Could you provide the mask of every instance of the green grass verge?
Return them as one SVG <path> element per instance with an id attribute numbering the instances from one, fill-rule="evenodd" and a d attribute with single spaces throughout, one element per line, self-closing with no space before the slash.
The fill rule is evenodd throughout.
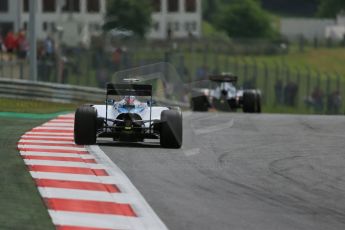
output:
<path id="1" fill-rule="evenodd" d="M 11 230 L 21 229 L 32 230 L 38 230 L 55 229 L 49 216 L 46 208 L 30 175 L 25 166 L 24 162 L 21 158 L 17 149 L 17 143 L 21 135 L 32 128 L 38 126 L 47 120 L 38 118 L 44 118 L 49 113 L 59 113 L 65 111 L 74 111 L 77 105 L 73 104 L 68 104 L 45 102 L 29 100 L 8 99 L 0 98 L 0 111 L 2 116 L 0 116 L 0 132 L 1 156 L 0 167 L 2 171 L 0 174 L 0 205 L 1 209 L 0 220 L 0 229 Z M 12 112 L 23 113 L 17 115 Z M 34 119 L 23 119 L 26 118 L 36 118 Z"/>
<path id="2" fill-rule="evenodd" d="M 323 72 L 333 73 L 337 72 L 343 75 L 345 74 L 345 48 L 337 48 L 331 49 L 322 48 L 318 49 L 306 48 L 305 52 L 300 52 L 295 49 L 297 48 L 292 48 L 289 54 L 283 55 L 260 56 L 248 57 L 244 57 L 250 62 L 254 57 L 257 62 L 264 62 L 271 66 L 275 66 L 278 61 L 279 64 L 283 64 L 291 68 L 299 68 L 304 71 L 307 66 L 313 70 Z"/>
<path id="3" fill-rule="evenodd" d="M 53 225 L 47 211 L 35 185 L 19 154 L 16 146 L 18 140 L 23 133 L 32 128 L 39 125 L 45 121 L 43 120 L 13 119 L 0 118 L 0 125 L 1 126 L 0 133 L 1 155 L 0 167 L 2 172 L 0 174 L 0 205 L 1 209 L 0 220 L 0 229 L 17 230 L 25 229 L 28 230 L 41 230 L 54 229 Z"/>
<path id="4" fill-rule="evenodd" d="M 29 113 L 36 113 L 40 114 L 53 113 L 57 113 L 67 111 L 74 111 L 77 106 L 77 104 L 70 104 L 58 103 L 48 102 L 29 100 L 16 99 L 12 99 L 0 98 L 0 112 L 8 112 Z"/>

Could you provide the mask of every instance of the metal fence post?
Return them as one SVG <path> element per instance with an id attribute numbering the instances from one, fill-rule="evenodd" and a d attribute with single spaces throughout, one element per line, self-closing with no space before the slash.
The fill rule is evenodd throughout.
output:
<path id="1" fill-rule="evenodd" d="M 298 88 L 297 93 L 297 107 L 300 107 L 300 100 L 301 102 L 300 97 L 301 93 L 300 92 L 301 74 L 300 70 L 297 66 L 296 68 L 297 72 L 296 71 L 297 75 L 297 83 L 296 83 Z"/>
<path id="2" fill-rule="evenodd" d="M 14 63 L 11 59 L 10 68 L 10 73 L 11 77 L 9 78 L 13 79 L 14 78 L 13 73 L 13 67 Z"/>
<path id="3" fill-rule="evenodd" d="M 269 74 L 268 67 L 266 62 L 264 62 L 264 92 L 265 90 L 264 95 L 264 102 L 267 106 L 268 102 L 268 82 Z"/>
<path id="4" fill-rule="evenodd" d="M 307 81 L 306 88 L 307 96 L 310 96 L 310 80 L 311 76 L 309 75 L 311 75 L 310 68 L 306 66 L 307 72 Z"/>
<path id="5" fill-rule="evenodd" d="M 234 60 L 234 71 L 237 76 L 239 73 L 239 66 L 237 65 L 239 65 L 237 57 L 235 55 Z"/>
<path id="6" fill-rule="evenodd" d="M 247 82 L 248 74 L 248 66 L 246 60 L 243 59 L 244 66 L 243 67 L 244 78 L 244 82 Z"/>
<path id="7" fill-rule="evenodd" d="M 20 79 L 21 79 L 25 78 L 23 76 L 24 72 L 23 67 L 24 69 L 23 65 L 25 63 L 22 61 L 20 61 Z"/>
<path id="8" fill-rule="evenodd" d="M 224 56 L 224 70 L 225 68 L 226 72 L 231 72 L 229 71 L 233 72 L 230 70 L 229 63 L 229 58 L 228 54 L 223 54 Z"/>
<path id="9" fill-rule="evenodd" d="M 290 76 L 290 67 L 286 66 L 285 67 L 285 72 L 286 82 L 289 83 L 291 81 Z"/>
<path id="10" fill-rule="evenodd" d="M 257 82 L 258 68 L 257 64 L 256 59 L 253 59 L 253 72 L 252 79 L 252 83 L 255 88 L 257 87 Z"/>
<path id="11" fill-rule="evenodd" d="M 30 80 L 35 81 L 37 81 L 37 32 L 37 26 L 36 21 L 37 7 L 38 1 L 34 0 L 30 0 L 29 3 L 29 28 L 30 48 L 29 54 L 30 62 Z"/>
<path id="12" fill-rule="evenodd" d="M 1 56 L 0 61 L 1 76 L 0 77 L 2 77 L 3 79 L 4 75 L 4 62 L 3 57 Z M 0 52 L 0 54 L 2 55 L 2 52 Z"/>

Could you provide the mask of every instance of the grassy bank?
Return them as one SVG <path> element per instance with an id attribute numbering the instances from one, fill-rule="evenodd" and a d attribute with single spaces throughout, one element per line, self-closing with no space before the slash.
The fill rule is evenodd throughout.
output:
<path id="1" fill-rule="evenodd" d="M 54 229 L 47 211 L 34 183 L 24 164 L 24 163 L 19 154 L 16 145 L 21 135 L 26 131 L 44 122 L 44 120 L 36 120 L 1 118 L 0 123 L 1 128 L 0 131 L 1 156 L 0 167 L 2 171 L 0 174 L 0 205 L 1 209 L 0 220 L 0 229 L 9 230 L 19 229 L 38 230 Z"/>
<path id="2" fill-rule="evenodd" d="M 317 70 L 321 72 L 328 72 L 332 73 L 337 72 L 340 74 L 345 75 L 345 64 L 344 66 L 345 58 L 345 48 L 328 48 L 312 49 L 308 48 L 304 52 L 300 52 L 295 49 L 291 49 L 290 53 L 285 55 L 260 56 L 250 57 L 245 57 L 248 61 L 254 58 L 259 62 L 264 62 L 271 66 L 275 66 L 277 62 L 285 65 L 291 68 L 299 68 L 304 71 L 306 67 L 308 67 L 313 70 Z"/>
<path id="3" fill-rule="evenodd" d="M 0 220 L 0 229 L 9 230 L 21 229 L 32 230 L 39 230 L 54 229 L 53 225 L 47 211 L 35 185 L 22 160 L 17 149 L 17 143 L 21 135 L 32 128 L 41 124 L 46 121 L 42 119 L 18 119 L 6 117 L 0 119 L 0 132 L 1 156 L 0 167 L 2 171 L 0 174 L 0 205 L 1 209 Z M 34 101 L 30 100 L 22 100 L 6 99 L 0 98 L 0 111 L 43 114 L 48 113 L 56 113 L 64 111 L 73 111 L 77 105 Z"/>

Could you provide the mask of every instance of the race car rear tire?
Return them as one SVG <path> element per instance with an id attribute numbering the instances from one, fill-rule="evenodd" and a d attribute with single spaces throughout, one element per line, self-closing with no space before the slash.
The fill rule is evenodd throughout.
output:
<path id="1" fill-rule="evenodd" d="M 248 91 L 243 93 L 243 112 L 246 113 L 255 113 L 257 109 L 256 103 L 257 105 L 256 93 L 252 91 Z"/>
<path id="2" fill-rule="evenodd" d="M 96 109 L 90 106 L 82 106 L 77 109 L 75 114 L 74 133 L 74 140 L 77 145 L 92 145 L 96 143 L 97 120 L 97 113 Z"/>
<path id="3" fill-rule="evenodd" d="M 260 95 L 257 91 L 256 96 L 256 113 L 261 113 L 261 93 Z"/>
<path id="4" fill-rule="evenodd" d="M 256 91 L 248 91 L 243 93 L 243 112 L 246 113 L 261 113 L 261 94 Z"/>
<path id="5" fill-rule="evenodd" d="M 182 115 L 181 111 L 173 110 L 166 110 L 161 113 L 161 121 L 162 121 L 160 133 L 160 143 L 162 147 L 167 148 L 177 148 L 175 149 L 181 148 L 182 144 L 183 131 L 182 130 Z"/>
<path id="6" fill-rule="evenodd" d="M 209 105 L 209 103 L 206 96 L 196 96 L 198 97 L 193 97 L 191 100 L 191 105 L 192 111 L 199 112 L 204 112 L 208 111 Z"/>

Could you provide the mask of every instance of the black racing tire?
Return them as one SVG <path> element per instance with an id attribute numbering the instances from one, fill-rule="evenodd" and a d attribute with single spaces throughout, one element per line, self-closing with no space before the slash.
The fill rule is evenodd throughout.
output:
<path id="1" fill-rule="evenodd" d="M 97 121 L 97 113 L 96 109 L 90 106 L 80 106 L 76 111 L 75 115 L 74 132 L 74 140 L 77 145 L 93 145 L 96 143 Z"/>
<path id="2" fill-rule="evenodd" d="M 208 100 L 206 96 L 196 96 L 191 99 L 191 107 L 192 111 L 199 112 L 207 112 L 209 108 L 209 104 Z"/>
<path id="3" fill-rule="evenodd" d="M 243 94 L 243 112 L 246 113 L 255 113 L 257 109 L 256 103 L 257 105 L 256 93 L 252 91 L 245 91 Z"/>
<path id="4" fill-rule="evenodd" d="M 175 149 L 181 148 L 182 144 L 183 133 L 182 122 L 182 115 L 181 111 L 175 110 L 164 110 L 161 114 L 161 118 L 162 124 L 161 122 L 160 139 L 160 145 L 164 148 L 177 148 Z"/>
<path id="5" fill-rule="evenodd" d="M 256 93 L 256 113 L 261 113 L 262 112 L 261 105 L 261 94 L 257 92 Z"/>

